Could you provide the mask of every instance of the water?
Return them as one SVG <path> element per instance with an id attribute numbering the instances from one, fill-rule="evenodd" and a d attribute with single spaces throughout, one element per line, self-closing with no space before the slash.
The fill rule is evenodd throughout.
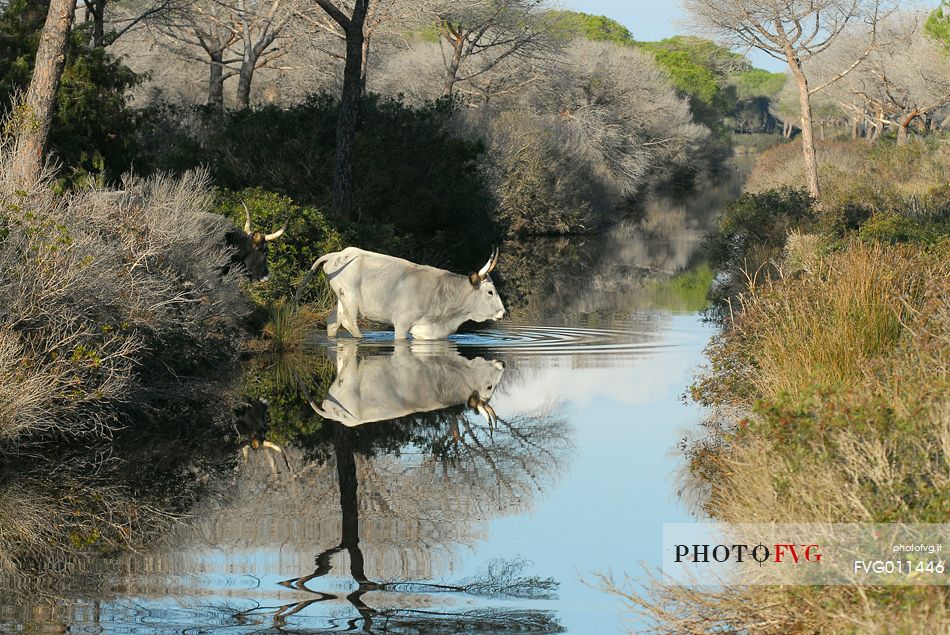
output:
<path id="1" fill-rule="evenodd" d="M 9 577 L 0 628 L 64 632 L 336 632 L 345 630 L 406 633 L 620 632 L 623 606 L 597 587 L 597 573 L 641 575 L 641 565 L 659 565 L 662 524 L 691 518 L 677 494 L 678 441 L 693 430 L 702 413 L 680 399 L 702 359 L 702 350 L 715 328 L 701 319 L 694 294 L 669 280 L 699 264 L 698 245 L 719 200 L 733 191 L 724 188 L 683 205 L 655 201 L 640 228 L 622 226 L 604 238 L 507 246 L 507 266 L 523 275 L 508 278 L 508 292 L 522 299 L 512 319 L 437 342 L 394 343 L 386 331 L 368 331 L 364 342 L 315 336 L 313 353 L 249 367 L 245 393 L 255 406 L 237 426 L 237 432 L 189 433 L 161 441 L 162 453 L 109 458 L 95 475 L 76 476 L 86 489 L 68 494 L 103 513 L 77 508 L 76 517 L 93 519 L 67 530 L 80 555 L 49 557 L 39 539 L 18 575 Z M 8 474 L 0 491 L 0 510 L 38 526 L 65 494 L 49 490 L 46 479 Z M 159 494 L 146 503 L 110 485 L 110 468 L 127 480 L 134 470 Z M 97 538 L 98 522 L 125 527 L 115 510 L 128 510 L 128 549 L 113 549 Z M 542 256 L 529 267 L 516 264 L 527 254 Z"/>

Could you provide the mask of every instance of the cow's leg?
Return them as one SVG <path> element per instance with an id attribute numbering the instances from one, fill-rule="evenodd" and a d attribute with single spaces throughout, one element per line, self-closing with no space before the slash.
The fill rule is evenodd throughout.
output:
<path id="1" fill-rule="evenodd" d="M 339 308 L 339 318 L 341 319 L 343 327 L 355 338 L 363 338 L 357 324 L 357 307 L 351 300 L 341 295 L 338 306 Z"/>
<path id="2" fill-rule="evenodd" d="M 412 325 L 404 322 L 396 322 L 394 325 L 394 339 L 398 341 L 399 340 L 404 340 L 408 338 L 411 326 Z"/>
<path id="3" fill-rule="evenodd" d="M 331 338 L 335 338 L 340 326 L 340 320 L 339 316 L 342 309 L 342 304 L 338 300 L 337 306 L 332 311 L 327 322 L 327 336 Z"/>

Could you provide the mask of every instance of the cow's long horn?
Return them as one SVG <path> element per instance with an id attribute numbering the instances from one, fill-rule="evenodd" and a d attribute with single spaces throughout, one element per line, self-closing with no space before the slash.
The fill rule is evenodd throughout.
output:
<path id="1" fill-rule="evenodd" d="M 286 221 L 281 228 L 275 232 L 269 234 L 265 234 L 265 241 L 271 241 L 275 240 L 281 236 L 282 236 L 285 231 L 287 226 Z"/>
<path id="2" fill-rule="evenodd" d="M 269 441 L 265 440 L 262 445 L 263 448 L 267 448 L 272 450 L 280 454 L 283 458 L 288 471 L 292 473 L 288 457 L 279 446 Z"/>
<path id="3" fill-rule="evenodd" d="M 498 253 L 497 248 L 494 248 L 491 255 L 489 259 L 483 267 L 479 270 L 478 274 L 480 278 L 485 278 L 494 268 L 497 263 Z"/>
<path id="4" fill-rule="evenodd" d="M 244 209 L 245 213 L 245 220 L 244 231 L 246 234 L 250 234 L 252 230 L 251 219 L 250 211 L 245 202 L 242 201 L 242 205 Z"/>

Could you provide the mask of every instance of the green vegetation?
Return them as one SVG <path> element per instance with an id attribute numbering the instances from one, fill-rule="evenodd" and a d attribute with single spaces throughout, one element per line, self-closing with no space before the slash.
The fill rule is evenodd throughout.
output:
<path id="1" fill-rule="evenodd" d="M 731 69 L 748 67 L 748 62 L 742 57 L 708 40 L 689 36 L 676 36 L 656 42 L 637 42 L 637 46 L 654 54 L 658 64 L 668 72 L 674 85 L 682 95 L 689 97 L 695 118 L 720 135 L 725 134 L 725 119 L 737 105 L 737 97 L 730 81 Z"/>
<path id="2" fill-rule="evenodd" d="M 696 266 L 666 279 L 649 281 L 646 285 L 646 296 L 643 306 L 648 306 L 679 313 L 693 313 L 705 310 L 709 306 L 708 291 L 714 280 L 714 271 L 707 262 L 703 262 Z"/>
<path id="3" fill-rule="evenodd" d="M 943 45 L 945 48 L 950 49 L 950 4 L 946 0 L 942 0 L 940 5 L 929 14 L 924 25 L 925 31 L 927 35 Z"/>
<path id="4" fill-rule="evenodd" d="M 756 68 L 752 68 L 735 73 L 731 77 L 731 81 L 736 90 L 736 97 L 741 100 L 749 100 L 761 97 L 770 98 L 776 97 L 786 83 L 786 75 L 782 73 L 775 73 Z"/>
<path id="5" fill-rule="evenodd" d="M 88 29 L 74 29 L 71 35 L 59 92 L 56 113 L 50 137 L 51 155 L 66 168 L 64 177 L 72 181 L 81 181 L 85 175 L 101 175 L 113 182 L 131 168 L 135 155 L 134 134 L 138 124 L 138 114 L 128 105 L 128 92 L 142 80 L 103 49 L 92 46 Z M 0 110 L 8 111 L 17 93 L 25 92 L 33 72 L 33 65 L 45 12 L 28 10 L 28 0 L 14 0 L 0 14 Z"/>
<path id="6" fill-rule="evenodd" d="M 617 44 L 629 45 L 634 43 L 632 35 L 628 29 L 618 22 L 605 16 L 592 15 L 580 12 L 562 10 L 550 12 L 555 17 L 557 28 L 563 32 L 563 39 L 568 40 L 580 37 L 593 41 L 607 41 Z"/>
<path id="7" fill-rule="evenodd" d="M 724 281 L 715 289 L 718 296 L 729 296 L 745 289 L 748 283 L 758 277 L 776 274 L 776 258 L 781 255 L 790 231 L 811 228 L 816 219 L 813 201 L 804 190 L 785 188 L 757 193 L 745 193 L 725 208 L 720 217 L 717 230 L 705 240 L 712 266 L 725 274 Z"/>
<path id="8" fill-rule="evenodd" d="M 317 208 L 298 205 L 291 198 L 258 188 L 249 188 L 241 191 L 219 190 L 216 195 L 214 211 L 229 218 L 238 226 L 244 225 L 245 207 L 250 214 L 254 226 L 271 232 L 282 226 L 286 226 L 286 233 L 279 239 L 268 245 L 269 280 L 256 286 L 253 293 L 259 301 L 265 304 L 293 296 L 302 273 L 308 270 L 313 262 L 323 254 L 339 250 L 346 246 L 344 238 L 340 233 Z M 328 310 L 336 299 L 322 278 L 308 288 L 302 299 L 322 309 Z"/>
<path id="9" fill-rule="evenodd" d="M 776 97 L 785 82 L 785 75 L 751 67 L 745 58 L 709 40 L 693 36 L 675 36 L 656 42 L 636 41 L 627 29 L 615 21 L 605 17 L 570 11 L 558 11 L 558 23 L 567 35 L 595 41 L 606 41 L 647 51 L 655 57 L 657 64 L 667 72 L 673 85 L 681 95 L 689 98 L 694 118 L 708 127 L 719 137 L 725 139 L 733 128 L 744 132 L 767 129 L 770 100 Z"/>

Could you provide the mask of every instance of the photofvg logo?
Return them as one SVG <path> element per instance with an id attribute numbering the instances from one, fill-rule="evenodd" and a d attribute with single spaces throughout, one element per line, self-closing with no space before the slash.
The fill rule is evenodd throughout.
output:
<path id="1" fill-rule="evenodd" d="M 786 563 L 798 564 L 803 563 L 821 563 L 820 547 L 817 543 L 808 544 L 776 543 L 771 545 L 761 544 L 752 545 L 744 544 L 710 544 L 674 544 L 675 563 L 691 562 L 696 563 L 725 563 L 731 560 L 740 563 L 751 560 L 760 564 L 771 563 L 779 564 Z"/>
<path id="2" fill-rule="evenodd" d="M 782 524 L 673 523 L 663 525 L 663 574 L 670 583 L 694 586 L 803 584 L 812 585 L 865 585 L 950 584 L 950 569 L 942 559 L 942 545 L 950 540 L 950 524 L 856 524 L 814 523 Z"/>

